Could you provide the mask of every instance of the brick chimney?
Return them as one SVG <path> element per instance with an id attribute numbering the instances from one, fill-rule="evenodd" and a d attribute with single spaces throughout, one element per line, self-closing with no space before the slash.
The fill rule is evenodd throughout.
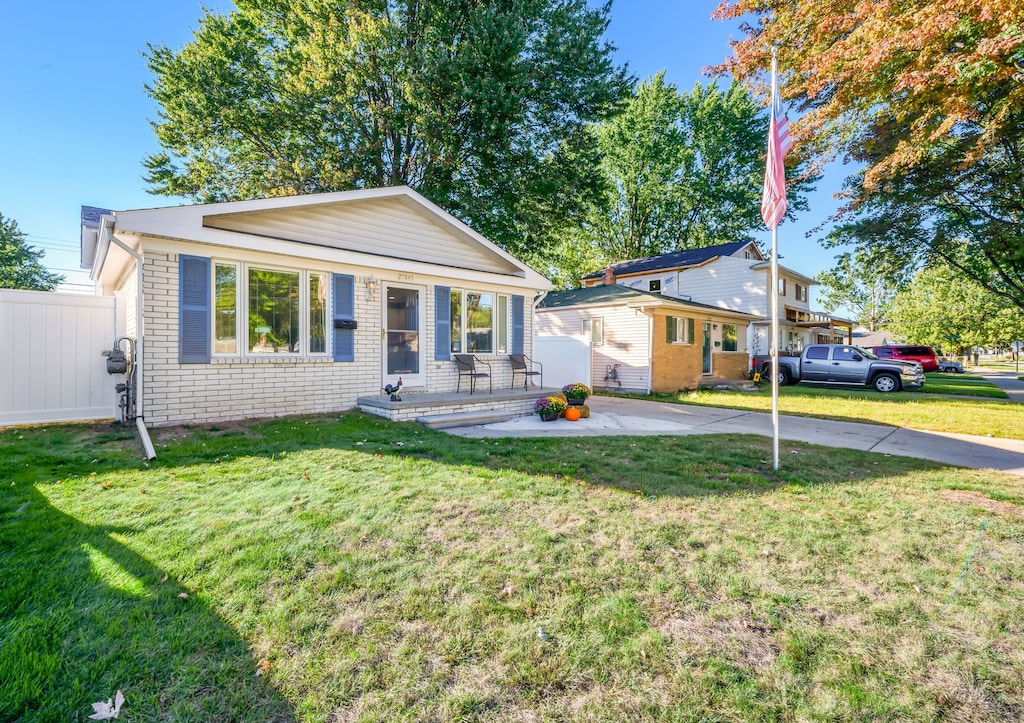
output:
<path id="1" fill-rule="evenodd" d="M 602 283 L 605 285 L 616 285 L 616 278 L 613 269 L 610 267 L 606 267 L 603 272 Z"/>

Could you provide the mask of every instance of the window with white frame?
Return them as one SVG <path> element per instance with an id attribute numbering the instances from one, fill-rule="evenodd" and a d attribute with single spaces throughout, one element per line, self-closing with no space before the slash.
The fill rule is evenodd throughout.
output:
<path id="1" fill-rule="evenodd" d="M 327 343 L 327 320 L 328 316 L 327 299 L 328 277 L 326 273 L 309 273 L 308 294 L 308 318 L 309 322 L 308 335 L 308 350 L 310 354 L 326 354 L 328 350 Z"/>
<path id="2" fill-rule="evenodd" d="M 509 352 L 509 297 L 506 295 L 499 295 L 496 297 L 497 305 L 497 312 L 494 319 L 494 323 L 496 343 L 496 352 L 504 354 Z"/>
<path id="3" fill-rule="evenodd" d="M 328 273 L 289 269 L 277 269 L 241 263 L 216 261 L 213 265 L 215 314 L 213 320 L 214 354 L 281 355 L 318 355 L 328 353 Z M 243 338 L 244 346 L 237 342 Z"/>
<path id="4" fill-rule="evenodd" d="M 507 353 L 508 347 L 510 305 L 508 296 L 483 291 L 450 289 L 450 340 L 452 353 L 492 354 L 497 353 Z"/>
<path id="5" fill-rule="evenodd" d="M 604 342 L 603 317 L 593 317 L 595 318 L 584 319 L 582 323 L 582 330 L 583 334 L 589 336 L 593 345 L 602 345 Z"/>
<path id="6" fill-rule="evenodd" d="M 466 292 L 466 347 L 468 352 L 476 354 L 494 352 L 494 330 L 493 325 L 494 317 L 493 298 L 492 294 L 477 292 Z"/>
<path id="7" fill-rule="evenodd" d="M 450 334 L 451 352 L 454 354 L 462 353 L 463 349 L 462 330 L 463 330 L 462 311 L 462 301 L 463 295 L 460 290 L 452 289 L 450 293 Z"/>
<path id="8" fill-rule="evenodd" d="M 723 352 L 733 352 L 737 351 L 738 345 L 738 332 L 737 325 L 733 324 L 722 324 L 722 348 Z"/>
<path id="9" fill-rule="evenodd" d="M 214 268 L 215 308 L 213 350 L 213 354 L 238 354 L 237 340 L 238 266 L 232 263 L 215 263 Z"/>
<path id="10" fill-rule="evenodd" d="M 695 334 L 695 322 L 693 318 L 685 317 L 666 316 L 666 342 L 672 344 L 689 344 L 693 343 Z"/>

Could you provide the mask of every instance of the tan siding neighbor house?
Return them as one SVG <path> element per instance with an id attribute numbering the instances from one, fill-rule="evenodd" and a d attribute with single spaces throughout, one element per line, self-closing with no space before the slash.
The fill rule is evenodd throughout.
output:
<path id="1" fill-rule="evenodd" d="M 591 340 L 592 359 L 591 382 L 597 389 L 638 393 L 667 392 L 696 388 L 709 379 L 740 379 L 746 375 L 748 357 L 745 341 L 752 316 L 612 284 L 550 293 L 541 300 L 536 313 L 536 331 L 539 336 L 551 335 L 588 334 Z"/>

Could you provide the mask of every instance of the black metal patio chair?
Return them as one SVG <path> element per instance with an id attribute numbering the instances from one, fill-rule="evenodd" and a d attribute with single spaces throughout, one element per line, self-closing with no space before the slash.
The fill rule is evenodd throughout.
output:
<path id="1" fill-rule="evenodd" d="M 458 376 L 457 393 L 461 391 L 461 381 L 463 377 L 469 377 L 470 387 L 470 394 L 475 393 L 475 385 L 477 379 L 487 378 L 489 383 L 489 392 L 493 392 L 493 383 L 491 379 L 489 363 L 481 361 L 475 355 L 467 354 L 457 354 L 453 356 L 457 366 Z M 478 369 L 477 365 L 481 365 L 487 367 L 488 371 L 485 372 Z"/>
<path id="2" fill-rule="evenodd" d="M 510 388 L 514 388 L 516 383 L 516 376 L 521 374 L 524 378 L 524 389 L 526 389 L 531 378 L 535 376 L 539 377 L 538 386 L 543 387 L 543 367 L 541 363 L 533 360 L 525 354 L 509 354 L 509 360 L 512 370 L 512 383 Z"/>

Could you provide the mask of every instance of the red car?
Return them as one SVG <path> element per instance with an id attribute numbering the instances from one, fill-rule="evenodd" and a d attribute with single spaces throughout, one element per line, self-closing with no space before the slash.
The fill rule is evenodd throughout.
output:
<path id="1" fill-rule="evenodd" d="M 935 372 L 939 370 L 939 364 L 937 356 L 933 348 L 928 346 L 906 345 L 889 345 L 868 347 L 866 348 L 880 358 L 910 361 L 914 361 L 921 364 L 925 372 Z"/>

